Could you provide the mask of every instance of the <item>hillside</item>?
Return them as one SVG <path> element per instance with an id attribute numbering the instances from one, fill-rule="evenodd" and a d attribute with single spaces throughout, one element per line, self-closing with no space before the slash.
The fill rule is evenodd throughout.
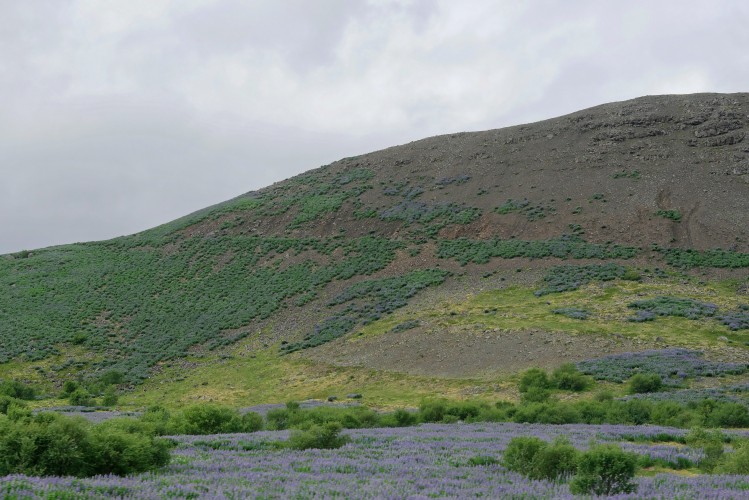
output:
<path id="1" fill-rule="evenodd" d="M 396 387 L 414 397 L 432 391 L 459 394 L 486 389 L 489 379 L 533 365 L 553 366 L 564 361 L 666 345 L 700 346 L 716 357 L 746 360 L 745 338 L 749 330 L 749 179 L 749 93 L 647 97 L 599 106 L 550 120 L 489 131 L 438 136 L 336 162 L 144 232 L 107 241 L 60 246 L 0 256 L 0 377 L 11 374 L 57 387 L 72 377 L 94 377 L 113 369 L 123 373 L 128 384 L 180 401 L 195 397 L 241 402 L 276 401 L 286 396 L 321 396 L 330 391 L 384 391 Z"/>

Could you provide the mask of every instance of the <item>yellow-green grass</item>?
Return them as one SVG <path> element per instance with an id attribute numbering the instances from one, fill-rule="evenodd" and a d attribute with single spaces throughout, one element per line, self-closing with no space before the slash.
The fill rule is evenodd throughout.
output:
<path id="1" fill-rule="evenodd" d="M 350 367 L 335 367 L 312 362 L 293 356 L 280 356 L 276 346 L 254 353 L 254 357 L 235 354 L 232 358 L 192 360 L 199 364 L 188 371 L 176 368 L 168 368 L 119 400 L 127 407 L 144 407 L 154 404 L 176 407 L 203 402 L 211 402 L 237 407 L 294 400 L 325 399 L 332 394 L 343 400 L 348 393 L 359 393 L 363 395 L 363 403 L 373 407 L 386 408 L 418 405 L 424 398 L 441 397 L 452 399 L 465 399 L 468 394 L 490 401 L 501 399 L 502 387 L 506 387 L 508 393 L 513 391 L 513 384 L 488 384 L 486 380 L 467 379 L 457 380 L 422 377 Z M 241 347 L 233 350 L 241 353 Z"/>
<path id="2" fill-rule="evenodd" d="M 362 337 L 387 334 L 393 327 L 404 321 L 418 319 L 429 329 L 438 329 L 456 326 L 471 326 L 512 331 L 535 329 L 574 334 L 620 334 L 630 338 L 651 341 L 659 338 L 668 344 L 707 349 L 723 344 L 719 337 L 726 337 L 737 346 L 744 346 L 744 342 L 749 340 L 749 332 L 733 332 L 714 318 L 695 320 L 677 317 L 659 317 L 654 321 L 638 323 L 627 321 L 635 312 L 626 306 L 632 302 L 659 296 L 685 297 L 716 304 L 722 311 L 734 309 L 747 299 L 737 296 L 734 282 L 720 282 L 701 284 L 675 281 L 655 283 L 624 281 L 590 284 L 574 291 L 535 297 L 532 288 L 512 287 L 479 293 L 460 302 L 444 302 L 427 308 L 399 313 L 366 326 L 351 337 L 350 341 L 355 342 Z M 553 310 L 565 307 L 580 307 L 592 312 L 588 320 L 573 319 L 562 315 L 553 314 Z"/>

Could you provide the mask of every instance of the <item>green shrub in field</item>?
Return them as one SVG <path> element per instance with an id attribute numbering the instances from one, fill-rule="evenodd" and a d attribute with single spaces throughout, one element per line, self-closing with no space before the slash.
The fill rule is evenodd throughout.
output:
<path id="1" fill-rule="evenodd" d="M 552 374 L 551 379 L 552 385 L 558 389 L 578 392 L 588 390 L 594 383 L 592 378 L 579 372 L 576 366 L 572 363 L 567 363 L 555 369 Z"/>
<path id="2" fill-rule="evenodd" d="M 92 406 L 94 402 L 91 395 L 85 388 L 79 387 L 69 394 L 68 399 L 71 405 L 76 406 Z"/>
<path id="3" fill-rule="evenodd" d="M 32 387 L 16 380 L 0 380 L 0 395 L 4 395 L 12 398 L 24 400 L 33 400 L 36 396 L 36 390 Z"/>
<path id="4" fill-rule="evenodd" d="M 718 474 L 745 475 L 749 474 L 749 440 L 745 439 L 741 439 L 732 443 L 734 449 L 734 453 L 725 453 L 721 458 L 714 469 L 714 472 Z"/>
<path id="5" fill-rule="evenodd" d="M 288 447 L 296 450 L 317 449 L 332 449 L 339 448 L 350 441 L 349 437 L 340 435 L 343 426 L 336 422 L 329 422 L 321 425 L 314 425 L 306 430 L 293 430 L 288 442 Z"/>
<path id="6" fill-rule="evenodd" d="M 713 427 L 745 427 L 749 426 L 749 411 L 746 406 L 738 403 L 728 402 L 723 402 L 715 408 L 706 418 L 706 425 Z"/>
<path id="7" fill-rule="evenodd" d="M 571 477 L 576 471 L 579 452 L 570 443 L 565 437 L 559 437 L 551 444 L 546 446 L 539 451 L 535 457 L 528 475 L 531 479 L 560 480 L 564 481 Z"/>
<path id="8" fill-rule="evenodd" d="M 551 444 L 535 437 L 518 437 L 511 440 L 505 451 L 502 463 L 507 469 L 524 475 L 532 479 L 559 480 L 566 480 L 576 471 L 578 452 L 565 438 L 557 439 Z"/>
<path id="9" fill-rule="evenodd" d="M 689 447 L 702 449 L 703 457 L 698 464 L 701 471 L 710 473 L 716 468 L 721 461 L 724 454 L 724 444 L 725 438 L 721 432 L 716 430 L 709 431 L 695 426 L 685 437 L 685 442 Z"/>
<path id="10" fill-rule="evenodd" d="M 102 406 L 112 407 L 116 405 L 118 401 L 118 397 L 113 387 L 110 386 L 105 389 L 102 399 Z"/>
<path id="11" fill-rule="evenodd" d="M 502 461 L 502 465 L 509 470 L 523 474 L 532 469 L 533 462 L 536 456 L 541 450 L 547 446 L 546 442 L 536 437 L 516 437 L 511 440 L 504 452 Z"/>
<path id="12" fill-rule="evenodd" d="M 577 472 L 570 484 L 570 490 L 573 494 L 592 495 L 613 495 L 623 493 L 631 493 L 636 491 L 637 485 L 632 481 L 635 475 L 638 459 L 636 454 L 625 452 L 619 447 L 611 444 L 593 446 L 586 452 L 580 455 L 577 465 Z"/>
<path id="13" fill-rule="evenodd" d="M 519 389 L 521 393 L 527 392 L 532 388 L 548 389 L 552 387 L 552 384 L 548 377 L 546 371 L 538 368 L 532 368 L 525 371 L 522 375 L 519 384 Z"/>
<path id="14" fill-rule="evenodd" d="M 70 418 L 51 413 L 41 413 L 33 416 L 29 414 L 22 418 L 10 418 L 0 421 L 0 475 L 21 474 L 44 476 L 88 476 L 100 474 L 116 474 L 121 475 L 146 471 L 165 465 L 169 462 L 169 446 L 167 442 L 147 433 L 140 432 L 136 420 L 133 428 L 120 422 L 113 422 L 93 426 L 83 419 Z"/>
<path id="15" fill-rule="evenodd" d="M 661 377 L 657 374 L 651 373 L 650 374 L 644 373 L 639 373 L 631 377 L 629 381 L 629 393 L 633 394 L 650 393 L 657 392 L 662 388 L 663 384 Z"/>
<path id="16" fill-rule="evenodd" d="M 21 400 L 5 395 L 0 395 L 0 414 L 7 414 L 10 407 L 13 406 L 25 406 L 25 403 Z"/>
<path id="17" fill-rule="evenodd" d="M 224 433 L 249 432 L 256 430 L 257 420 L 252 417 L 242 417 L 237 410 L 210 404 L 202 404 L 187 408 L 173 417 L 169 423 L 169 426 L 175 434 L 181 434 L 198 435 Z"/>

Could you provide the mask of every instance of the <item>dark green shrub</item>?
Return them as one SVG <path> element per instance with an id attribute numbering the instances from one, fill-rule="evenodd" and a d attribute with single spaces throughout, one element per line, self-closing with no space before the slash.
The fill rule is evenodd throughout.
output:
<path id="1" fill-rule="evenodd" d="M 332 449 L 339 448 L 350 441 L 349 436 L 339 436 L 343 426 L 336 422 L 330 422 L 320 425 L 314 425 L 307 430 L 293 430 L 289 439 L 288 444 L 290 448 L 298 450 L 315 449 Z"/>
<path id="2" fill-rule="evenodd" d="M 22 401 L 6 395 L 0 395 L 0 414 L 7 414 L 9 407 L 15 405 L 19 406 L 23 406 L 26 404 Z"/>
<path id="3" fill-rule="evenodd" d="M 8 396 L 12 398 L 24 400 L 33 400 L 36 396 L 36 390 L 32 387 L 15 380 L 2 380 L 0 383 L 0 395 Z"/>
<path id="4" fill-rule="evenodd" d="M 243 432 L 255 432 L 263 429 L 263 420 L 262 416 L 257 413 L 253 412 L 248 412 L 241 417 L 241 424 Z"/>
<path id="5" fill-rule="evenodd" d="M 749 426 L 749 412 L 745 406 L 739 403 L 725 402 L 720 402 L 708 416 L 706 424 L 712 427 L 745 427 Z"/>
<path id="6" fill-rule="evenodd" d="M 749 474 L 749 441 L 744 439 L 733 442 L 734 452 L 724 454 L 713 471 L 718 474 L 744 475 Z"/>
<path id="7" fill-rule="evenodd" d="M 548 445 L 539 450 L 532 461 L 531 467 L 529 471 L 526 475 L 531 479 L 543 479 L 553 481 L 562 480 L 566 480 L 574 474 L 577 468 L 577 464 L 579 452 L 570 443 L 565 437 L 559 437 L 550 445 Z"/>
<path id="8" fill-rule="evenodd" d="M 580 373 L 575 365 L 570 362 L 559 367 L 552 372 L 551 383 L 558 389 L 578 392 L 586 390 L 593 385 L 593 379 Z"/>
<path id="9" fill-rule="evenodd" d="M 116 422 L 110 423 L 106 422 L 93 428 L 90 441 L 92 459 L 91 464 L 93 474 L 114 474 L 121 475 L 142 472 L 168 464 L 170 458 L 168 441 L 161 439 L 157 439 L 142 432 L 132 432 L 136 429 L 143 429 L 136 424 L 134 429 L 130 429 Z"/>
<path id="10" fill-rule="evenodd" d="M 113 387 L 110 386 L 105 389 L 104 394 L 102 398 L 102 405 L 108 407 L 115 406 L 118 401 L 118 397 Z"/>
<path id="11" fill-rule="evenodd" d="M 523 474 L 525 474 L 532 469 L 534 459 L 541 450 L 548 446 L 546 442 L 536 437 L 516 437 L 509 442 L 503 456 L 502 465 L 509 470 Z"/>
<path id="12" fill-rule="evenodd" d="M 724 455 L 724 435 L 719 431 L 707 431 L 701 428 L 697 427 L 691 430 L 685 437 L 685 442 L 689 447 L 702 449 L 703 457 L 698 464 L 698 467 L 704 472 L 712 473 Z"/>
<path id="13" fill-rule="evenodd" d="M 525 371 L 521 377 L 519 384 L 519 389 L 521 393 L 527 392 L 532 388 L 548 389 L 552 387 L 551 383 L 545 370 L 537 368 L 532 368 Z"/>
<path id="14" fill-rule="evenodd" d="M 420 404 L 419 413 L 420 420 L 423 422 L 441 422 L 444 418 L 446 411 L 446 407 L 447 405 L 445 401 L 432 401 L 425 401 Z"/>
<path id="15" fill-rule="evenodd" d="M 284 430 L 289 428 L 290 412 L 287 408 L 279 408 L 268 411 L 266 415 L 267 428 L 270 430 Z"/>
<path id="16" fill-rule="evenodd" d="M 68 399 L 71 405 L 78 406 L 92 406 L 93 402 L 92 398 L 89 392 L 85 388 L 79 387 L 69 394 Z"/>
<path id="17" fill-rule="evenodd" d="M 123 424 L 116 422 L 93 426 L 83 419 L 65 417 L 50 413 L 41 413 L 32 417 L 2 422 L 0 437 L 0 475 L 15 474 L 69 476 L 87 476 L 99 474 L 126 474 L 146 471 L 167 464 L 169 460 L 168 442 L 128 428 Z"/>
<path id="18" fill-rule="evenodd" d="M 100 378 L 101 382 L 106 385 L 116 385 L 124 383 L 124 375 L 122 372 L 115 370 L 110 370 L 103 374 Z"/>
<path id="19" fill-rule="evenodd" d="M 402 427 L 414 425 L 417 421 L 417 416 L 413 413 L 403 409 L 398 409 L 392 414 L 397 427 Z"/>
<path id="20" fill-rule="evenodd" d="M 77 381 L 68 380 L 64 382 L 62 390 L 62 397 L 67 397 L 80 387 L 80 385 Z"/>
<path id="21" fill-rule="evenodd" d="M 544 402 L 549 400 L 551 395 L 551 391 L 545 388 L 534 386 L 528 388 L 525 392 L 521 393 L 521 400 L 523 403 Z"/>
<path id="22" fill-rule="evenodd" d="M 637 463 L 637 454 L 625 452 L 616 445 L 599 445 L 592 447 L 586 452 L 581 454 L 578 460 L 577 473 L 570 485 L 570 491 L 574 494 L 614 495 L 621 493 L 631 493 L 636 491 L 637 485 L 632 481 L 635 475 Z"/>
<path id="23" fill-rule="evenodd" d="M 243 430 L 243 423 L 240 414 L 235 410 L 228 408 L 210 404 L 201 404 L 187 408 L 172 418 L 170 425 L 174 433 L 181 434 L 197 435 L 242 432 Z"/>
<path id="24" fill-rule="evenodd" d="M 169 427 L 171 416 L 168 410 L 160 406 L 152 406 L 147 408 L 139 420 L 139 422 L 148 428 L 153 435 L 165 435 L 170 433 L 170 429 Z"/>
<path id="25" fill-rule="evenodd" d="M 629 383 L 629 394 L 636 394 L 657 392 L 662 388 L 663 384 L 661 377 L 657 374 L 651 373 L 639 373 L 631 377 Z"/>

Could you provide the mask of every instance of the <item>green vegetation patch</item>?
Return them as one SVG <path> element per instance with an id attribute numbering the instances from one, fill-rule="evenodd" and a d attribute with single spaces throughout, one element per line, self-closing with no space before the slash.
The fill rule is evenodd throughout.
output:
<path id="1" fill-rule="evenodd" d="M 327 306 L 331 307 L 347 304 L 344 308 L 315 327 L 313 332 L 307 335 L 302 342 L 295 343 L 282 346 L 282 352 L 287 353 L 320 345 L 345 335 L 358 326 L 368 324 L 406 305 L 408 300 L 424 288 L 443 283 L 449 274 L 447 271 L 430 269 L 415 271 L 403 276 L 374 280 L 362 281 L 351 286 L 331 301 Z"/>
<path id="2" fill-rule="evenodd" d="M 507 259 L 521 257 L 536 259 L 551 257 L 566 259 L 629 259 L 635 257 L 640 251 L 636 248 L 617 245 L 589 243 L 574 235 L 565 235 L 557 239 L 532 241 L 495 239 L 491 240 L 473 240 L 462 238 L 451 240 L 442 240 L 438 242 L 437 254 L 438 258 L 458 260 L 462 265 L 470 263 L 482 264 L 487 263 L 493 258 L 500 258 Z"/>
<path id="3" fill-rule="evenodd" d="M 649 312 L 658 316 L 669 316 L 684 317 L 690 319 L 699 319 L 714 316 L 718 307 L 714 304 L 702 302 L 693 299 L 664 296 L 660 296 L 655 298 L 637 301 L 629 304 L 628 307 L 638 310 Z"/>
<path id="4" fill-rule="evenodd" d="M 238 330 L 254 320 L 270 317 L 290 299 L 304 297 L 334 281 L 373 274 L 392 262 L 401 243 L 373 237 L 346 240 L 333 238 L 321 239 L 264 238 L 240 236 L 208 237 L 181 240 L 179 251 L 165 251 L 163 247 L 144 246 L 139 239 L 122 238 L 106 242 L 63 246 L 38 251 L 24 259 L 0 259 L 0 318 L 0 363 L 20 357 L 29 361 L 40 360 L 77 344 L 95 353 L 106 353 L 106 357 L 88 368 L 94 371 L 118 370 L 129 383 L 147 378 L 151 367 L 160 362 L 185 356 L 192 345 L 201 344 L 214 348 L 234 343 L 247 333 Z M 298 256 L 303 253 L 311 257 L 283 265 L 279 255 Z M 331 257 L 338 248 L 343 257 Z"/>
<path id="5" fill-rule="evenodd" d="M 654 214 L 657 216 L 671 220 L 676 222 L 680 222 L 682 218 L 682 214 L 677 210 L 659 210 Z"/>
<path id="6" fill-rule="evenodd" d="M 496 212 L 500 214 L 521 213 L 525 215 L 529 221 L 534 221 L 542 219 L 556 211 L 555 208 L 549 205 L 540 203 L 533 204 L 527 199 L 520 200 L 508 199 L 505 203 L 495 209 Z"/>
<path id="7" fill-rule="evenodd" d="M 675 249 L 656 248 L 663 256 L 665 261 L 670 265 L 678 268 L 685 269 L 713 267 L 716 268 L 744 268 L 749 267 L 749 253 L 744 253 L 727 250 L 717 249 L 702 251 L 687 249 Z"/>
<path id="8" fill-rule="evenodd" d="M 541 296 L 553 293 L 558 293 L 577 289 L 586 284 L 596 281 L 611 281 L 616 279 L 639 280 L 640 276 L 635 270 L 616 264 L 611 263 L 600 265 L 574 266 L 570 265 L 562 266 L 556 266 L 549 269 L 543 279 L 544 287 L 534 292 L 536 296 Z"/>

